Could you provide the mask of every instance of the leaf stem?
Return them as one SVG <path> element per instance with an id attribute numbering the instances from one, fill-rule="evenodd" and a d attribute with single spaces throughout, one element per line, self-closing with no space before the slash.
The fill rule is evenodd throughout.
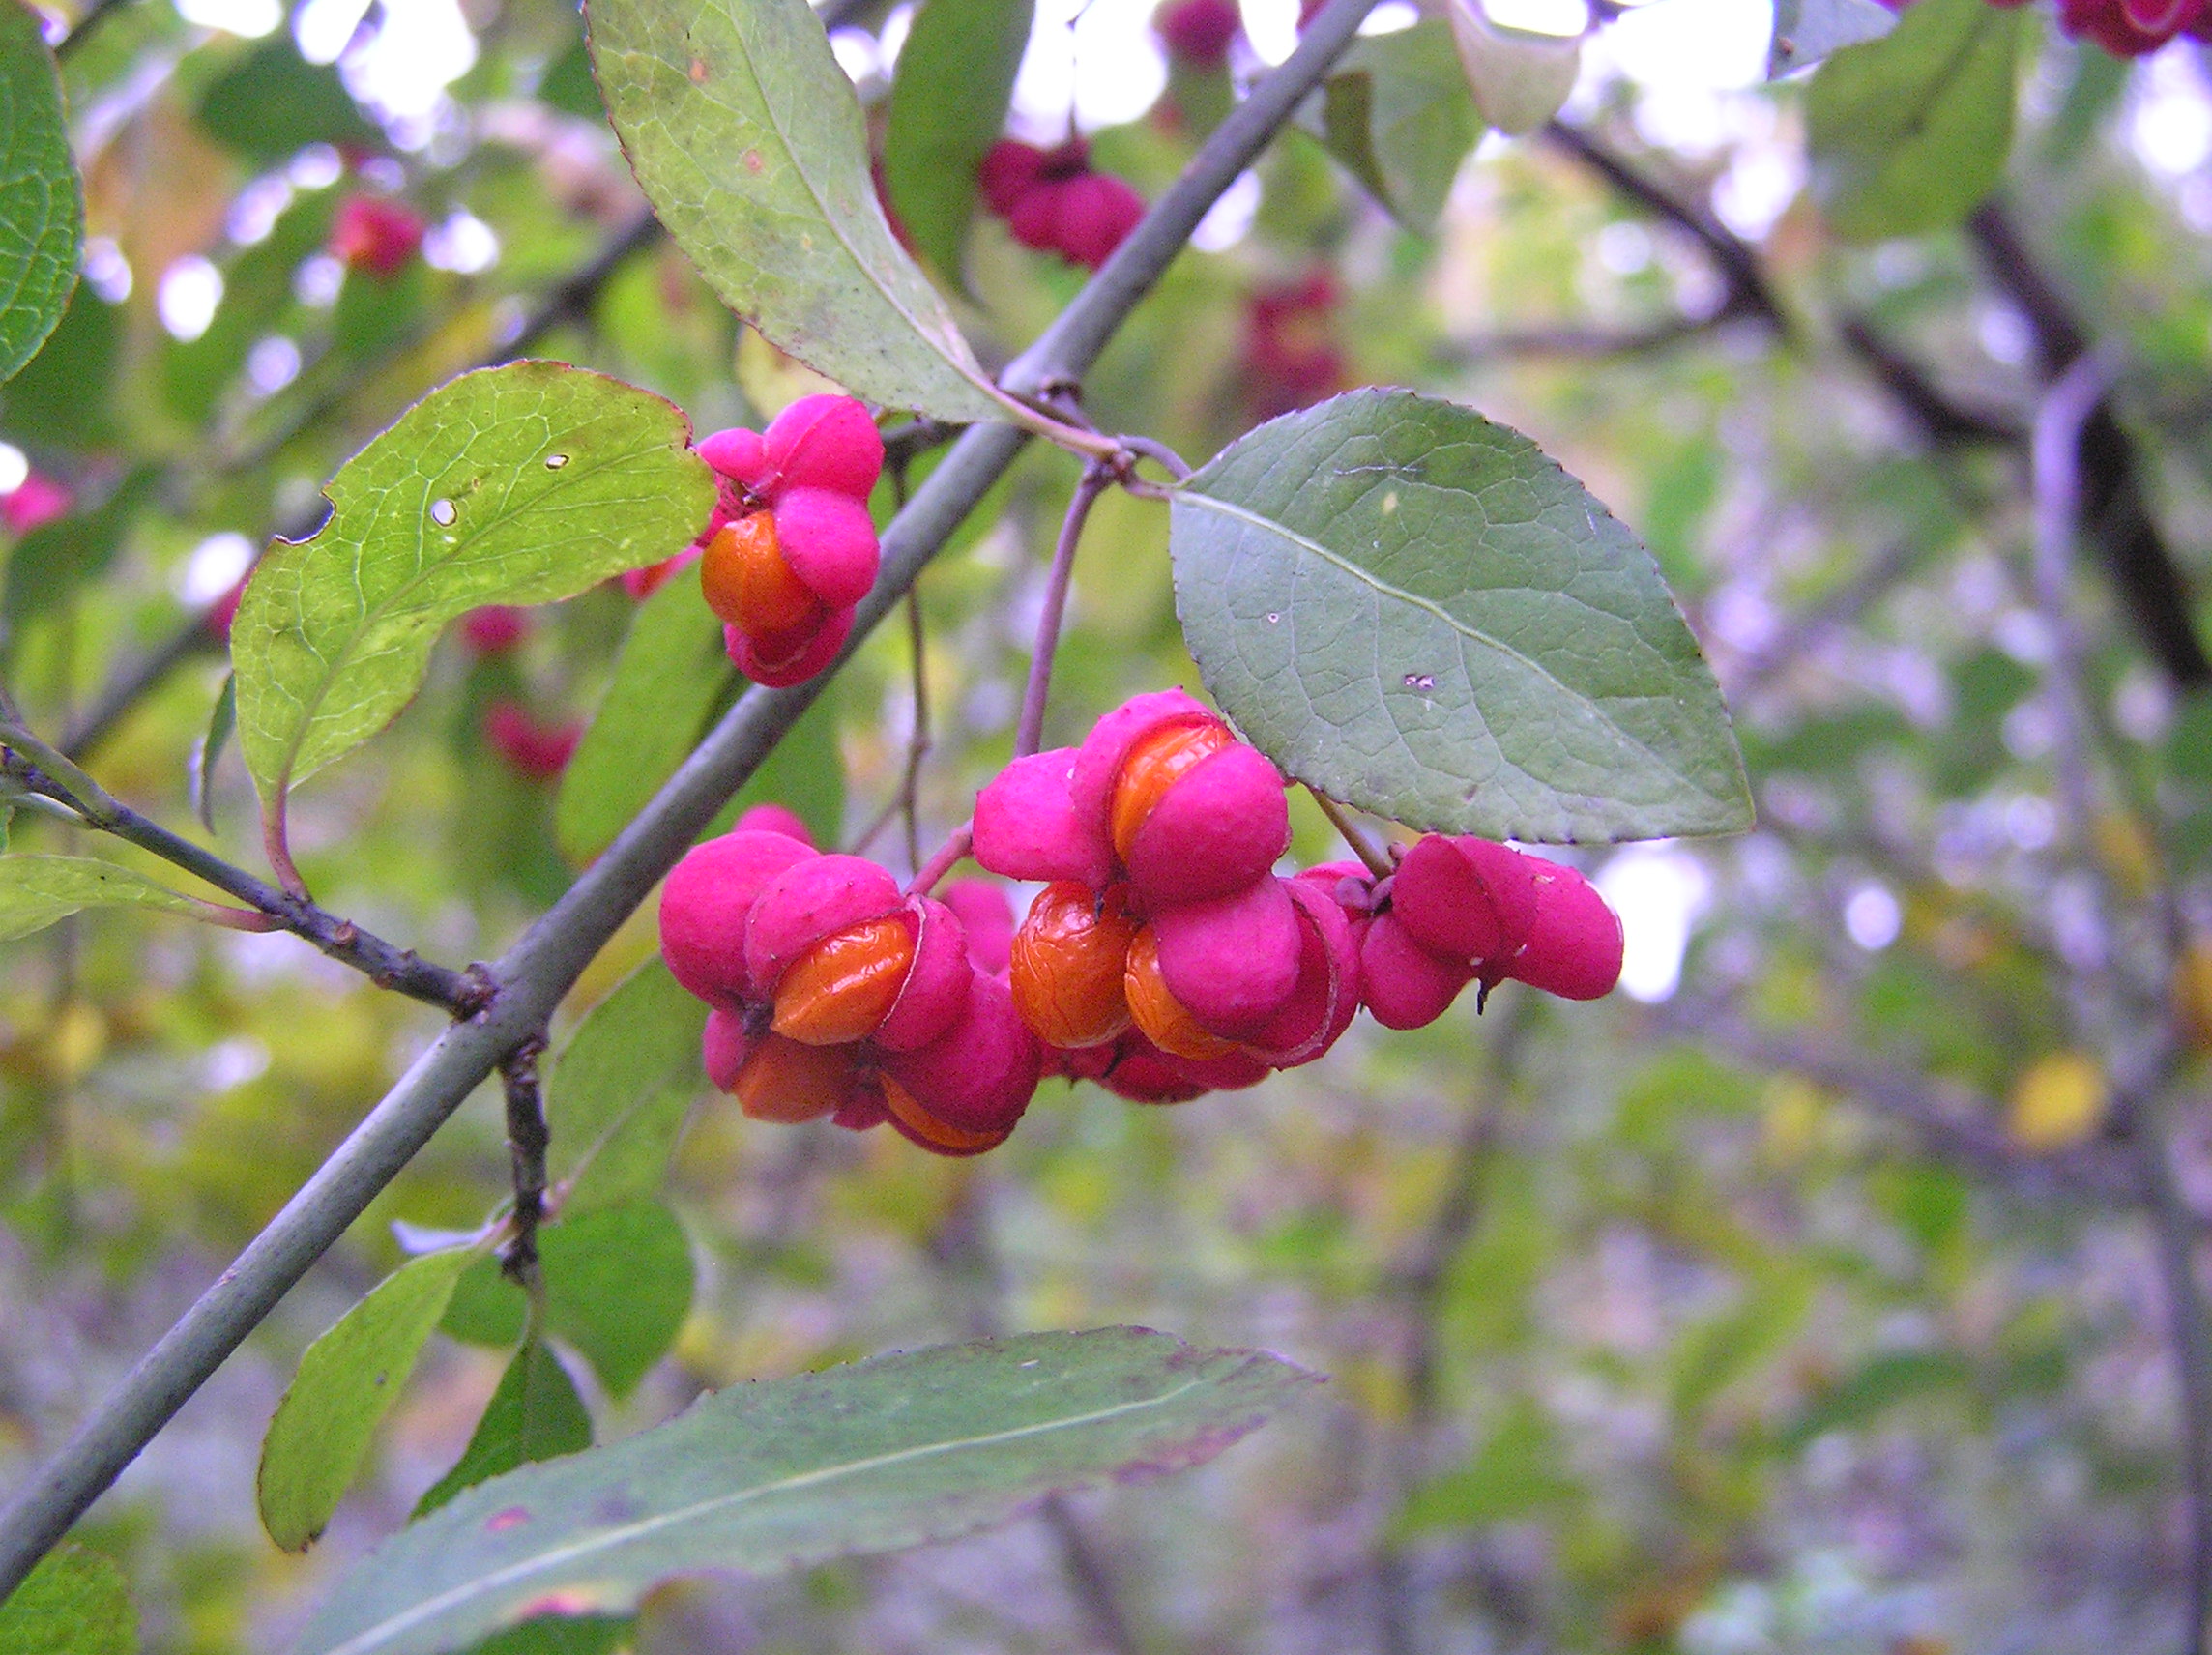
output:
<path id="1" fill-rule="evenodd" d="M 906 890 L 908 895 L 928 895 L 950 869 L 971 853 L 973 842 L 973 822 L 957 828 L 923 866 L 917 873 Z"/>
<path id="2" fill-rule="evenodd" d="M 1388 856 L 1366 837 L 1342 805 L 1309 784 L 1301 784 L 1359 860 L 1379 879 L 1388 877 L 1394 870 Z"/>
<path id="3" fill-rule="evenodd" d="M 0 1602 L 34 1566 L 515 1046 L 536 1034 L 579 975 L 830 681 L 828 673 L 790 690 L 750 689 L 613 843 L 486 973 L 480 1011 L 446 1030 L 226 1270 L 84 1420 L 67 1444 L 20 1484 L 0 1518 Z M 1063 313 L 1002 375 L 1002 385 L 1027 393 L 1086 370 L 1181 249 L 1202 218 L 1270 142 L 1347 48 L 1377 0 L 1326 0 L 1289 59 L 1255 84 Z M 847 659 L 1020 454 L 1026 430 L 993 423 L 966 431 L 884 535 L 884 574 L 857 616 Z"/>
<path id="4" fill-rule="evenodd" d="M 1070 586 L 1073 562 L 1088 516 L 1098 496 L 1113 483 L 1120 468 L 1109 461 L 1094 459 L 1086 464 L 1057 539 L 1040 613 L 1013 748 L 1015 759 L 1031 756 L 1039 751 L 1053 663 Z"/>

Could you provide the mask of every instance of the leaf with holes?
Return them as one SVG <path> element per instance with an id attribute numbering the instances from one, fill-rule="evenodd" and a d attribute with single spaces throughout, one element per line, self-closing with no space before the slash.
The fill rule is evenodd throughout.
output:
<path id="1" fill-rule="evenodd" d="M 1016 73 L 1032 31 L 1034 0 L 928 0 L 918 11 L 898 58 L 885 131 L 884 172 L 888 198 L 913 245 L 947 282 L 965 288 L 962 260 L 977 188 L 977 169 L 1004 128 Z"/>
<path id="2" fill-rule="evenodd" d="M 307 1349 L 265 1436 L 257 1478 L 260 1517 L 273 1542 L 287 1550 L 303 1550 L 319 1536 L 356 1474 L 378 1423 L 393 1405 L 465 1271 L 480 1255 L 474 1248 L 456 1247 L 415 1258 L 389 1276 Z"/>
<path id="3" fill-rule="evenodd" d="M 0 381 L 11 377 L 35 355 L 61 319 L 77 280 L 83 230 L 82 188 L 72 152 L 57 67 L 33 10 L 15 0 L 0 0 Z"/>
<path id="4" fill-rule="evenodd" d="M 633 171 L 663 224 L 724 302 L 774 344 L 863 398 L 963 422 L 1005 417 L 941 297 L 896 242 L 877 199 L 857 96 L 806 0 L 592 0 L 586 15 L 596 76 Z"/>
<path id="5" fill-rule="evenodd" d="M 304 542 L 276 541 L 256 569 L 231 626 L 240 744 L 280 846 L 283 804 L 290 788 L 383 729 L 419 689 L 439 634 L 453 619 L 482 604 L 538 604 L 567 598 L 620 571 L 661 560 L 691 541 L 714 499 L 710 470 L 688 448 L 689 428 L 681 412 L 652 393 L 563 364 L 527 362 L 467 374 L 433 392 L 342 467 L 327 490 L 335 509 L 322 531 Z"/>
<path id="6" fill-rule="evenodd" d="M 1605 508 L 1526 438 L 1461 406 L 1401 391 L 1360 391 L 1266 423 L 1216 455 L 1173 499 L 1170 537 L 1179 608 L 1189 648 L 1221 710 L 1284 770 L 1331 797 L 1418 828 L 1530 841 L 1572 842 L 1741 831 L 1752 820 L 1740 756 L 1715 682 L 1646 550 Z"/>
<path id="7" fill-rule="evenodd" d="M 211 912 L 205 904 L 157 883 L 130 869 L 94 858 L 64 856 L 24 854 L 0 857 L 0 943 L 34 933 L 79 910 L 98 907 L 137 907 L 204 918 Z"/>
<path id="8" fill-rule="evenodd" d="M 1811 189 L 1832 229 L 1848 240 L 1873 241 L 1948 228 L 1964 221 L 2002 179 L 2012 140 L 2023 12 L 1973 0 L 1922 0 L 1906 11 L 1893 31 L 1877 41 L 1847 47 L 1828 59 L 1811 82 L 1806 101 Z"/>
<path id="9" fill-rule="evenodd" d="M 947 1538 L 1004 1519 L 1049 1494 L 1104 1480 L 1162 1474 L 1205 1462 L 1256 1427 L 1315 1379 L 1309 1372 L 1260 1351 L 1196 1350 L 1162 1333 L 1112 1327 L 1084 1333 L 1042 1334 L 897 1354 L 792 1379 L 737 1385 L 703 1399 L 676 1420 L 619 1442 L 483 1483 L 392 1539 L 344 1579 L 302 1639 L 302 1655 L 442 1655 L 534 1614 L 621 1611 L 660 1580 L 709 1567 L 761 1573 Z"/>

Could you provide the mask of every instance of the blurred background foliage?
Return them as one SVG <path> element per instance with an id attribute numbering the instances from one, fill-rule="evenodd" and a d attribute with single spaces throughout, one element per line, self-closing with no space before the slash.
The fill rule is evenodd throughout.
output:
<path id="1" fill-rule="evenodd" d="M 1245 1650 L 2124 1651 L 2172 1648 L 2193 1542 L 2173 1269 L 2212 1215 L 2212 705 L 2176 687 L 2090 558 L 2067 585 L 2097 803 L 2069 807 L 2051 607 L 2037 603 L 2023 432 L 2055 367 L 2051 306 L 2108 353 L 2126 461 L 2178 567 L 2212 592 L 2212 80 L 2194 42 L 2125 66 L 2025 19 L 2017 138 L 2002 190 L 1967 230 L 1847 244 L 1808 190 L 1804 81 L 1761 84 L 1765 9 L 1747 0 L 1652 0 L 1594 38 L 1561 132 L 1443 147 L 1410 163 L 1441 208 L 1431 234 L 1405 229 L 1308 131 L 1289 133 L 1218 210 L 1086 388 L 1095 419 L 1204 456 L 1264 415 L 1359 382 L 1415 384 L 1527 429 L 1650 541 L 1730 694 L 1762 814 L 1745 838 L 1585 854 L 1629 926 L 1628 987 L 1595 1007 L 1503 993 L 1412 1036 L 1358 1026 L 1325 1061 L 1244 1092 L 1157 1111 L 1051 1082 L 1009 1147 L 978 1163 L 935 1162 L 890 1135 L 756 1126 L 702 1095 L 658 1209 L 618 1209 L 591 1362 L 570 1361 L 604 1438 L 664 1418 L 703 1388 L 996 1329 L 1133 1322 L 1285 1352 L 1334 1377 L 1326 1390 L 1204 1472 L 1074 1502 L 982 1538 L 769 1582 L 708 1581 L 660 1593 L 623 1640 L 646 1650 Z M 670 396 L 703 431 L 765 417 L 816 382 L 738 327 L 649 224 L 591 87 L 574 9 L 547 0 L 143 0 L 103 14 L 64 64 L 93 236 L 85 281 L 55 340 L 0 396 L 0 463 L 63 486 L 74 511 L 15 537 L 0 592 L 0 659 L 39 728 L 78 733 L 106 787 L 179 824 L 225 666 L 197 611 L 222 597 L 267 535 L 312 527 L 319 485 L 350 450 L 444 377 L 521 349 L 599 368 Z M 0 1476 L 20 1477 L 287 1197 L 435 1031 L 435 1015 L 372 988 L 293 941 L 88 914 L 0 954 Z M 387 1423 L 373 1469 L 311 1556 L 276 1553 L 252 1516 L 258 1439 L 302 1347 L 402 1258 L 393 1226 L 475 1227 L 505 1186 L 499 1112 L 474 1101 L 102 1502 L 78 1537 L 123 1561 L 152 1651 L 276 1650 L 333 1574 L 398 1522 L 459 1454 L 501 1364 L 461 1338 L 437 1341 Z M 454 641 L 397 726 L 294 804 L 293 849 L 325 904 L 445 961 L 489 957 L 564 885 L 555 789 L 486 744 L 484 710 L 507 698 L 547 722 L 591 718 L 639 606 L 616 585 L 538 614 L 510 653 Z M 1032 451 L 919 584 L 928 747 L 917 798 L 924 856 L 1004 757 L 1050 544 L 1076 468 Z M 1142 0 L 1041 7 L 1014 129 L 1048 143 L 1081 120 L 1100 164 L 1156 194 L 1193 148 L 1203 89 L 1171 94 Z M 1176 628 L 1163 507 L 1114 493 L 1091 520 L 1047 736 L 1067 740 L 1129 692 L 1195 679 Z M 894 802 L 917 719 L 910 632 L 871 639 L 815 727 L 755 790 L 901 864 Z M 977 219 L 964 319 L 987 363 L 1004 362 L 1070 296 L 1082 276 Z M 403 201 L 428 224 L 422 256 L 383 277 L 332 256 L 340 204 L 362 194 Z M 911 9 L 841 5 L 838 54 L 877 104 Z M 204 800 L 225 855 L 253 860 L 254 805 L 234 753 L 218 753 Z M 1255 0 L 1229 67 L 1240 78 L 1290 49 L 1290 8 Z M 655 945 L 650 912 L 632 921 L 572 997 L 585 1009 Z M 1311 807 L 1295 819 L 1300 860 L 1333 855 Z M 64 829 L 18 817 L 17 842 L 69 850 Z"/>

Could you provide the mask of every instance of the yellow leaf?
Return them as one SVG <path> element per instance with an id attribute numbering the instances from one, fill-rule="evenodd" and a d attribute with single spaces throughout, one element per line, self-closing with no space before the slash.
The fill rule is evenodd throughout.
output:
<path id="1" fill-rule="evenodd" d="M 2058 1052 L 2041 1058 L 2020 1076 L 2011 1100 L 2008 1128 L 2016 1142 L 2032 1152 L 2049 1152 L 2082 1142 L 2094 1134 L 2101 1123 L 2109 1101 L 2105 1075 L 2092 1058 L 2078 1052 Z"/>

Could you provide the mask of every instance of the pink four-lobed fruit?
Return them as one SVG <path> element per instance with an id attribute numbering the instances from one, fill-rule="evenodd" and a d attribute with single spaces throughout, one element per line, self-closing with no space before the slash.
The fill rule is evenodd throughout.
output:
<path id="1" fill-rule="evenodd" d="M 693 848 L 669 875 L 659 908 L 663 958 L 680 983 L 711 1005 L 701 1057 L 710 1078 L 754 1118 L 788 1122 L 824 1118 L 855 1131 L 885 1124 L 935 1153 L 958 1156 L 977 1154 L 1004 1141 L 1028 1106 L 1042 1068 L 1040 1049 L 1015 1014 L 1005 983 L 975 958 L 955 904 L 902 892 L 890 874 L 861 857 L 816 852 L 797 817 L 778 806 L 757 806 L 731 832 Z M 992 903 L 976 889 L 954 890 L 960 906 L 989 922 Z"/>
<path id="2" fill-rule="evenodd" d="M 340 206 L 329 240 L 329 252 L 351 270 L 384 281 L 394 276 L 419 254 L 426 229 L 424 219 L 405 203 L 371 195 L 352 195 Z"/>
<path id="3" fill-rule="evenodd" d="M 1072 263 L 1094 270 L 1104 263 L 1143 218 L 1147 204 L 1126 181 L 1091 169 L 1088 142 L 1076 137 L 1048 151 L 1009 138 L 996 143 L 978 167 L 977 186 L 988 209 L 1005 219 L 1017 242 L 1035 250 L 1056 252 Z"/>
<path id="4" fill-rule="evenodd" d="M 482 729 L 486 740 L 516 774 L 531 781 L 549 781 L 561 775 L 582 739 L 582 725 L 570 720 L 543 720 L 510 698 L 493 701 L 483 712 Z"/>
<path id="5" fill-rule="evenodd" d="M 1226 65 L 1231 44 L 1242 26 L 1239 11 L 1234 0 L 1173 0 L 1155 13 L 1152 25 L 1174 61 L 1199 71 L 1218 71 Z"/>
<path id="6" fill-rule="evenodd" d="M 817 393 L 791 404 L 762 433 L 740 427 L 709 435 L 697 448 L 720 479 L 720 494 L 699 546 L 703 594 L 724 624 L 729 657 L 753 681 L 778 688 L 805 682 L 832 661 L 850 634 L 856 604 L 874 585 L 881 554 L 867 501 L 884 464 L 883 439 L 864 406 L 851 397 Z M 630 587 L 641 597 L 673 570 L 655 565 Z"/>

